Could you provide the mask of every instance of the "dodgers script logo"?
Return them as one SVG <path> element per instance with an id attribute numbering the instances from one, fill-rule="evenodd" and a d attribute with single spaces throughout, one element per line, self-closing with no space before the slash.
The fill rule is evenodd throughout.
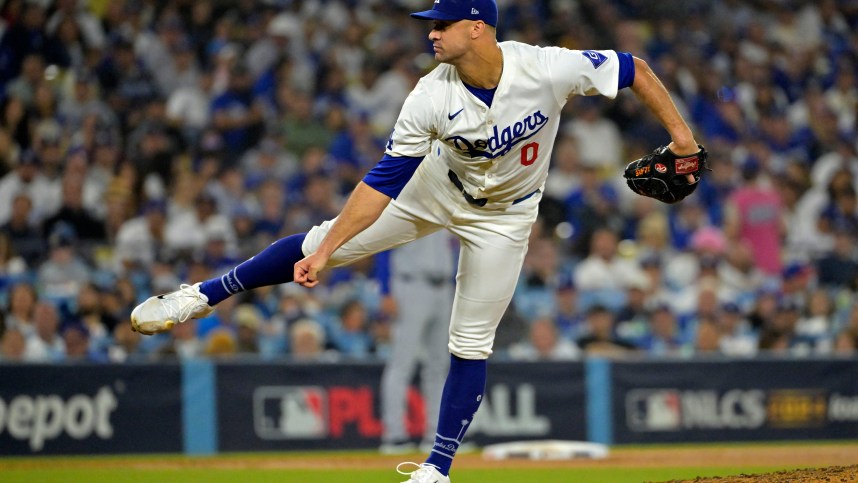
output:
<path id="1" fill-rule="evenodd" d="M 491 137 L 472 142 L 461 136 L 452 136 L 444 140 L 452 143 L 456 149 L 467 153 L 471 158 L 482 157 L 492 159 L 500 157 L 506 154 L 517 144 L 534 136 L 548 123 L 549 118 L 538 110 L 532 114 L 527 116 L 522 120 L 501 129 L 495 126 Z"/>

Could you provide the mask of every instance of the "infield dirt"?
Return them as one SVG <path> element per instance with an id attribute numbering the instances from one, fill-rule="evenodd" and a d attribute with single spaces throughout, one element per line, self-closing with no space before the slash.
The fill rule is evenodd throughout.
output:
<path id="1" fill-rule="evenodd" d="M 820 444 L 796 444 L 748 446 L 715 446 L 632 448 L 613 448 L 607 458 L 596 460 L 536 461 L 520 460 L 492 461 L 483 459 L 478 452 L 460 454 L 456 461 L 456 468 L 495 469 L 500 467 L 531 468 L 604 468 L 753 467 L 770 467 L 791 470 L 797 468 L 813 468 L 762 475 L 743 475 L 709 478 L 705 476 L 681 482 L 708 483 L 739 483 L 858 482 L 858 444 L 851 442 L 840 444 L 827 442 Z M 232 469 L 252 468 L 261 469 L 331 469 L 360 467 L 364 468 L 387 469 L 404 460 L 419 460 L 422 455 L 382 456 L 371 453 L 348 453 L 254 454 L 223 454 L 215 458 L 197 458 L 177 456 L 115 456 L 82 459 L 73 457 L 50 458 L 50 467 L 57 468 L 183 469 L 187 468 Z M 44 458 L 0 459 L 0 470 L 38 468 L 46 464 Z M 670 483 L 680 483 L 679 479 Z"/>

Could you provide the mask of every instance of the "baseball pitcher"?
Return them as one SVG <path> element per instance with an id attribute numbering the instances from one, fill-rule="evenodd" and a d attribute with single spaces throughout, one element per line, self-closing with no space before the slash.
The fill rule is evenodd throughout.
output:
<path id="1" fill-rule="evenodd" d="M 132 326 L 146 334 L 164 331 L 190 318 L 206 316 L 217 303 L 234 294 L 257 287 L 293 281 L 307 287 L 316 286 L 321 269 L 342 265 L 445 229 L 458 238 L 461 244 L 449 331 L 450 367 L 442 394 L 434 444 L 427 460 L 408 472 L 409 482 L 448 483 L 451 464 L 484 395 L 487 359 L 491 354 L 496 328 L 512 296 L 527 248 L 528 236 L 536 218 L 562 108 L 575 95 L 601 95 L 612 98 L 623 88 L 630 88 L 669 132 L 673 142 L 627 168 L 630 187 L 640 194 L 673 203 L 695 190 L 706 156 L 664 88 L 646 62 L 627 53 L 604 50 L 578 51 L 555 47 L 539 47 L 516 42 L 497 42 L 498 9 L 495 0 L 435 0 L 430 10 L 414 13 L 413 17 L 430 21 L 428 38 L 440 65 L 420 80 L 404 104 L 386 148 L 385 156 L 357 185 L 338 217 L 316 226 L 307 233 L 283 238 L 221 277 L 149 299 L 132 311 Z"/>

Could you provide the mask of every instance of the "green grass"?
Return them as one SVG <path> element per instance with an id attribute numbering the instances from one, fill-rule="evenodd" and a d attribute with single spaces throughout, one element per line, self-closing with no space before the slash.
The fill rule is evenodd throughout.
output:
<path id="1" fill-rule="evenodd" d="M 407 479 L 394 471 L 395 462 L 404 460 L 421 461 L 422 455 L 406 455 L 402 459 L 392 458 L 381 459 L 375 451 L 331 451 L 327 452 L 301 452 L 229 453 L 211 457 L 190 457 L 182 455 L 124 455 L 37 457 L 0 457 L 0 483 L 268 483 L 399 483 Z M 617 467 L 589 464 L 556 465 L 552 468 L 540 467 L 538 462 L 525 462 L 502 469 L 483 469 L 491 464 L 469 465 L 464 460 L 461 467 L 453 469 L 452 482 L 459 483 L 626 483 L 659 482 L 698 477 L 727 476 L 745 473 L 763 473 L 791 468 L 789 464 L 782 466 L 744 466 L 740 463 L 724 464 L 704 461 L 700 466 L 652 467 L 648 464 L 632 465 L 626 460 Z M 661 452 L 684 448 L 721 449 L 833 446 L 850 454 L 858 455 L 858 441 L 839 441 L 732 443 L 624 446 L 614 448 L 620 460 L 638 450 Z M 772 465 L 771 461 L 760 461 L 760 465 Z"/>
<path id="2" fill-rule="evenodd" d="M 8 470 L 0 471 L 0 479 L 5 483 L 148 483 L 189 483 L 194 482 L 217 483 L 328 483 L 332 482 L 365 483 L 401 482 L 404 478 L 392 471 L 355 469 L 351 471 L 343 470 L 260 470 L 248 469 L 226 470 L 187 469 L 177 470 L 75 469 L 48 469 Z M 776 469 L 763 467 L 715 468 L 599 469 L 588 468 L 574 469 L 457 470 L 452 473 L 454 483 L 484 483 L 488 482 L 509 483 L 560 483 L 565 482 L 588 483 L 639 483 L 645 481 L 662 481 L 700 476 L 724 476 L 750 472 L 755 473 L 770 471 Z"/>

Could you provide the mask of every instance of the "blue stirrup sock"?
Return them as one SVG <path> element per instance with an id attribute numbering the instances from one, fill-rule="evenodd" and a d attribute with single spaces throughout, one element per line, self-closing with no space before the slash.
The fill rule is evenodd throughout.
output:
<path id="1" fill-rule="evenodd" d="M 213 306 L 234 294 L 259 287 L 292 282 L 294 277 L 294 264 L 304 258 L 302 245 L 307 233 L 301 233 L 277 240 L 256 255 L 240 264 L 221 277 L 208 280 L 201 284 L 200 291 L 208 297 L 209 305 Z"/>
<path id="2" fill-rule="evenodd" d="M 425 463 L 434 466 L 444 475 L 448 475 L 455 455 L 470 424 L 481 403 L 485 389 L 487 373 L 487 360 L 470 360 L 451 355 L 451 364 L 442 395 L 438 426 L 432 451 Z"/>

